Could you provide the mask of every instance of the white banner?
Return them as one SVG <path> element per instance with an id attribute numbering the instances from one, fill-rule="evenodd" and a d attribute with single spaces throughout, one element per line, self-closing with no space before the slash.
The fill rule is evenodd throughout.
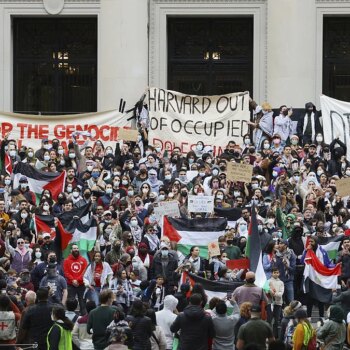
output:
<path id="1" fill-rule="evenodd" d="M 127 121 L 130 117 L 115 110 L 110 111 L 84 114 L 51 116 L 17 114 L 4 112 L 0 112 L 0 130 L 1 140 L 9 132 L 9 139 L 16 139 L 20 148 L 23 145 L 37 149 L 41 148 L 41 140 L 46 138 L 50 140 L 57 138 L 65 148 L 72 138 L 72 133 L 77 133 L 76 139 L 80 145 L 87 140 L 96 141 L 94 140 L 101 140 L 105 147 L 109 145 L 115 148 L 115 144 L 118 139 L 118 130 L 122 127 L 131 127 L 131 121 Z"/>
<path id="2" fill-rule="evenodd" d="M 206 196 L 190 195 L 188 199 L 188 211 L 190 212 L 201 213 L 201 212 L 205 213 L 209 213 L 213 212 L 214 208 L 214 196 Z"/>
<path id="3" fill-rule="evenodd" d="M 163 202 L 159 202 L 157 206 L 154 207 L 154 211 L 157 216 L 160 217 L 164 215 L 166 215 L 170 217 L 179 217 L 180 215 L 179 206 L 179 202 L 177 201 L 161 201 Z"/>
<path id="4" fill-rule="evenodd" d="M 350 159 L 350 103 L 348 102 L 337 100 L 324 95 L 320 97 L 321 108 L 322 112 L 323 128 L 325 143 L 330 144 L 334 139 L 339 138 L 347 147 L 347 159 Z"/>
<path id="5" fill-rule="evenodd" d="M 248 132 L 248 126 L 247 122 L 250 118 L 249 105 L 249 92 L 234 93 L 220 96 L 199 96 L 182 94 L 178 92 L 156 88 L 150 88 L 148 92 L 148 103 L 150 119 L 149 142 L 153 145 L 159 143 L 162 147 L 162 151 L 168 148 L 171 150 L 175 147 L 180 147 L 181 151 L 184 153 L 194 150 L 197 142 L 201 141 L 206 145 L 213 146 L 215 155 L 220 155 L 224 150 L 228 142 L 232 140 L 239 144 L 242 144 L 242 136 Z"/>

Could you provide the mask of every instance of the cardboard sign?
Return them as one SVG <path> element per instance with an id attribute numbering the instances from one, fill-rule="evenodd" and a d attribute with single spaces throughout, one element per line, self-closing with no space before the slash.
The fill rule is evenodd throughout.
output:
<path id="1" fill-rule="evenodd" d="M 220 255 L 220 249 L 217 241 L 215 241 L 208 244 L 208 250 L 209 258 L 211 258 L 211 257 Z"/>
<path id="2" fill-rule="evenodd" d="M 342 197 L 350 196 L 350 178 L 344 178 L 337 181 L 336 180 L 336 185 L 337 193 Z"/>
<path id="3" fill-rule="evenodd" d="M 209 213 L 213 212 L 214 208 L 214 196 L 198 196 L 190 195 L 188 201 L 188 211 L 190 212 L 201 213 L 201 212 L 205 213 Z"/>
<path id="4" fill-rule="evenodd" d="M 155 214 L 158 216 L 163 216 L 165 215 L 171 217 L 179 217 L 180 215 L 178 203 L 177 201 L 162 201 L 164 202 L 159 202 L 157 207 L 154 208 Z"/>
<path id="5" fill-rule="evenodd" d="M 132 141 L 136 142 L 138 137 L 138 130 L 130 129 L 120 129 L 118 133 L 118 140 L 128 141 Z"/>
<path id="6" fill-rule="evenodd" d="M 232 162 L 228 162 L 230 163 L 227 163 L 227 179 L 233 181 L 238 181 L 243 182 L 250 183 L 251 181 L 253 170 L 253 166 L 249 164 L 244 164 Z"/>

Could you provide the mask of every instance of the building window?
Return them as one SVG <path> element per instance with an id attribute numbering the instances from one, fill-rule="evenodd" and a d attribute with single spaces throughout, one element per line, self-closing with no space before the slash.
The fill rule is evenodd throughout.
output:
<path id="1" fill-rule="evenodd" d="M 33 114 L 41 113 L 46 114 L 65 114 L 87 112 L 93 112 L 97 110 L 97 18 L 84 17 L 76 18 L 69 17 L 65 18 L 13 18 L 13 45 L 14 49 L 13 60 L 13 108 L 14 112 Z"/>
<path id="2" fill-rule="evenodd" d="M 341 100 L 350 100 L 350 40 L 350 17 L 340 16 L 334 16 L 330 17 L 324 16 L 323 33 L 323 93 L 334 98 Z"/>
<path id="3" fill-rule="evenodd" d="M 168 47 L 168 88 L 174 90 L 189 94 L 206 95 L 224 94 L 234 92 L 249 91 L 252 96 L 253 90 L 253 16 L 246 17 L 210 18 L 169 17 L 167 23 Z"/>

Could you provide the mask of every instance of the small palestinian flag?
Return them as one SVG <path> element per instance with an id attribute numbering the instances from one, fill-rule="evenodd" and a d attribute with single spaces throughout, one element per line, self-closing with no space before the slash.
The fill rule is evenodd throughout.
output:
<path id="1" fill-rule="evenodd" d="M 218 237 L 224 234 L 228 219 L 223 218 L 188 219 L 173 218 L 164 216 L 163 234 L 173 241 L 177 242 L 177 248 L 183 255 L 188 255 L 191 247 L 197 245 L 200 249 L 200 256 L 206 259 L 208 258 L 208 244 L 218 240 Z"/>
<path id="2" fill-rule="evenodd" d="M 63 192 L 65 184 L 66 172 L 58 173 L 59 172 L 53 173 L 41 171 L 36 169 L 30 165 L 25 163 L 20 162 L 15 165 L 13 172 L 14 176 L 13 184 L 14 182 L 14 188 L 18 188 L 21 177 L 26 177 L 28 182 L 29 189 L 35 193 L 37 201 L 38 203 L 43 190 L 48 190 L 52 193 L 52 198 L 56 201 L 59 193 Z"/>

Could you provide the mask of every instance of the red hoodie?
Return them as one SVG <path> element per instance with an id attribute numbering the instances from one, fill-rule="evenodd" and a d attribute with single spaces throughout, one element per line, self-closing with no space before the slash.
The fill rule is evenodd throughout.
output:
<path id="1" fill-rule="evenodd" d="M 80 255 L 76 258 L 71 255 L 69 255 L 64 261 L 63 265 L 63 269 L 65 277 L 66 277 L 68 285 L 72 285 L 72 281 L 76 279 L 79 284 L 79 285 L 83 285 L 83 277 L 88 264 L 86 259 Z"/>

